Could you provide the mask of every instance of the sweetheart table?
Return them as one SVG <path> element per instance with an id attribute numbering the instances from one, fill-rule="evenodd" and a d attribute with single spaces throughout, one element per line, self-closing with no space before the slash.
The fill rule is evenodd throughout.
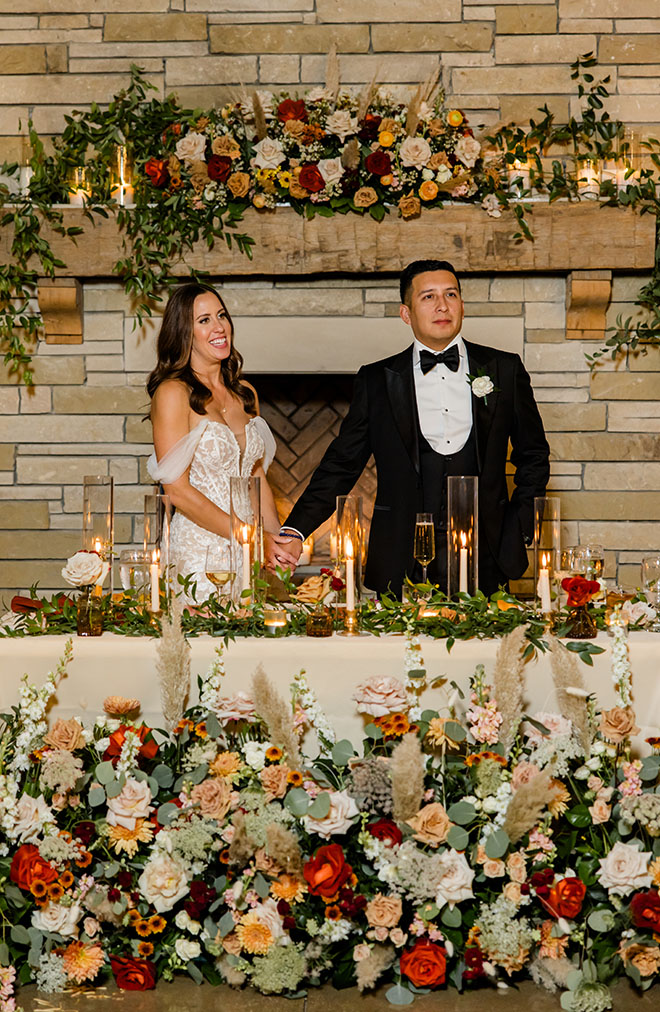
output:
<path id="1" fill-rule="evenodd" d="M 226 695 L 239 690 L 249 692 L 252 673 L 261 664 L 280 692 L 287 693 L 290 680 L 302 668 L 339 737 L 359 743 L 364 723 L 355 710 L 351 696 L 361 681 L 380 674 L 403 678 L 406 640 L 400 635 L 346 637 L 336 634 L 326 640 L 303 637 L 272 638 L 240 638 L 230 643 L 224 652 Z M 111 693 L 140 698 L 142 719 L 151 726 L 164 727 L 157 670 L 157 639 L 118 636 L 106 633 L 99 639 L 73 638 L 73 659 L 66 678 L 60 684 L 51 711 L 51 718 L 77 716 L 90 724 L 102 710 L 102 700 Z M 493 671 L 498 644 L 496 639 L 457 641 L 448 653 L 445 641 L 423 636 L 419 637 L 429 681 L 440 679 L 438 687 L 426 689 L 421 701 L 438 709 L 455 693 L 451 681 L 466 691 L 476 664 L 484 663 L 487 675 Z M 40 685 L 63 653 L 66 636 L 46 636 L 0 639 L 0 710 L 5 713 L 17 700 L 21 676 L 28 672 L 30 682 Z M 642 732 L 636 744 L 642 746 L 644 737 L 660 734 L 660 635 L 635 631 L 628 639 L 633 676 L 634 705 Z M 549 655 L 541 654 L 525 663 L 526 713 L 556 710 Z M 577 659 L 577 665 L 586 689 L 593 692 L 604 709 L 615 704 L 611 674 L 611 639 L 601 632 L 595 642 L 606 651 L 594 657 L 593 668 Z M 197 700 L 197 676 L 206 673 L 222 640 L 202 636 L 189 639 L 191 651 L 190 705 Z M 469 700 L 458 701 L 458 712 Z"/>

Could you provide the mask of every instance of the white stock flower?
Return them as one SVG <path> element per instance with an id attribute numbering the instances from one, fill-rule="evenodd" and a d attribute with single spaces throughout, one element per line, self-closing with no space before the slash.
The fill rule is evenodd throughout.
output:
<path id="1" fill-rule="evenodd" d="M 148 863 L 138 881 L 138 886 L 147 902 L 152 904 L 158 913 L 162 913 L 171 909 L 188 891 L 188 880 L 185 870 L 177 861 L 167 854 L 160 854 Z"/>
<path id="2" fill-rule="evenodd" d="M 65 937 L 77 936 L 78 932 L 77 923 L 82 914 L 81 907 L 77 904 L 65 906 L 60 903 L 49 902 L 45 907 L 34 912 L 32 918 L 32 926 L 37 928 L 41 931 L 57 933 Z"/>
<path id="3" fill-rule="evenodd" d="M 455 155 L 465 166 L 470 168 L 474 166 L 480 154 L 481 146 L 479 142 L 475 138 L 468 135 L 469 136 L 462 136 L 458 141 L 455 147 Z"/>
<path id="4" fill-rule="evenodd" d="M 197 958 L 201 952 L 201 948 L 200 943 L 192 939 L 180 938 L 175 941 L 175 949 L 177 954 L 182 960 L 187 961 Z"/>
<path id="5" fill-rule="evenodd" d="M 254 770 L 258 772 L 264 768 L 265 764 L 265 752 L 270 747 L 270 743 L 266 743 L 253 741 L 246 741 L 243 747 L 246 763 Z"/>
<path id="6" fill-rule="evenodd" d="M 190 132 L 184 136 L 177 142 L 175 150 L 177 158 L 189 166 L 195 162 L 200 161 L 205 161 L 205 154 L 207 139 L 205 134 Z"/>
<path id="7" fill-rule="evenodd" d="M 474 379 L 471 384 L 472 391 L 476 397 L 484 397 L 493 392 L 494 386 L 489 376 L 479 376 Z"/>
<path id="8" fill-rule="evenodd" d="M 318 168 L 326 184 L 338 182 L 341 178 L 345 171 L 340 158 L 327 158 L 319 160 Z"/>
<path id="9" fill-rule="evenodd" d="M 617 841 L 605 858 L 600 859 L 600 869 L 596 873 L 601 885 L 614 895 L 626 896 L 637 889 L 646 888 L 651 885 L 651 877 L 648 871 L 649 862 L 652 858 L 652 853 L 640 851 L 634 846 Z"/>
<path id="10" fill-rule="evenodd" d="M 281 142 L 276 139 L 265 137 L 255 145 L 255 154 L 254 163 L 258 168 L 265 169 L 277 169 L 285 159 L 285 154 Z"/>
<path id="11" fill-rule="evenodd" d="M 53 815 L 42 794 L 36 799 L 24 793 L 18 801 L 15 812 L 15 819 L 12 836 L 16 836 L 22 843 L 36 841 L 45 823 L 54 823 Z"/>
<path id="12" fill-rule="evenodd" d="M 430 159 L 432 152 L 429 144 L 423 137 L 406 137 L 400 147 L 399 154 L 401 162 L 405 167 L 412 168 L 422 169 Z"/>
<path id="13" fill-rule="evenodd" d="M 88 586 L 93 584 L 102 585 L 109 570 L 109 564 L 103 561 L 99 555 L 95 552 L 80 550 L 68 559 L 66 566 L 61 571 L 64 579 L 72 586 L 77 587 Z"/>
<path id="14" fill-rule="evenodd" d="M 438 863 L 442 870 L 442 877 L 437 885 L 436 904 L 440 908 L 447 904 L 451 907 L 465 899 L 469 899 L 473 897 L 472 883 L 475 873 L 468 863 L 464 854 L 451 849 L 438 856 Z"/>
<path id="15" fill-rule="evenodd" d="M 337 135 L 343 144 L 347 136 L 355 134 L 357 130 L 357 118 L 351 116 L 350 111 L 346 109 L 337 110 L 328 117 L 325 126 L 327 132 Z"/>
<path id="16" fill-rule="evenodd" d="M 108 811 L 106 817 L 107 821 L 110 825 L 123 827 L 129 830 L 135 829 L 137 819 L 147 818 L 153 809 L 151 805 L 152 795 L 147 781 L 138 781 L 132 778 L 128 778 L 120 794 L 116 797 L 108 799 Z"/>
<path id="17" fill-rule="evenodd" d="M 319 835 L 327 838 L 332 835 L 346 833 L 352 825 L 352 819 L 359 814 L 357 806 L 353 798 L 343 791 L 329 792 L 330 802 L 330 808 L 326 818 L 320 819 L 309 816 L 305 816 L 303 821 L 307 832 L 314 832 Z"/>

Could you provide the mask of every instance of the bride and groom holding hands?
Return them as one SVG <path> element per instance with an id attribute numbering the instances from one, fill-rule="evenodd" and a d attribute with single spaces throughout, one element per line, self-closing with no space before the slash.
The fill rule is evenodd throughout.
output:
<path id="1" fill-rule="evenodd" d="M 412 329 L 413 343 L 399 353 L 359 368 L 349 411 L 297 504 L 281 526 L 267 479 L 261 482 L 266 566 L 295 569 L 304 539 L 332 515 L 337 495 L 349 494 L 373 453 L 378 476 L 364 580 L 366 586 L 379 593 L 391 588 L 396 594 L 407 576 L 416 582 L 422 577 L 412 554 L 416 513 L 432 512 L 440 551 L 429 568 L 429 579 L 445 587 L 446 478 L 450 475 L 479 475 L 479 587 L 488 595 L 527 569 L 526 546 L 533 536 L 533 499 L 544 494 L 549 475 L 549 450 L 529 378 L 518 355 L 465 341 L 461 334 L 464 311 L 459 278 L 451 264 L 435 259 L 410 263 L 400 275 L 401 319 Z M 200 601 L 214 590 L 204 574 L 206 549 L 212 545 L 229 555 L 229 483 L 232 475 L 264 477 L 275 452 L 275 440 L 259 413 L 256 390 L 242 378 L 242 359 L 234 344 L 234 328 L 227 308 L 213 288 L 187 283 L 174 291 L 166 307 L 158 340 L 158 363 L 148 380 L 155 449 L 147 467 L 152 478 L 162 483 L 176 510 L 171 529 L 171 557 L 182 573 L 194 573 Z M 508 494 L 506 467 L 509 444 L 515 472 L 513 493 Z"/>

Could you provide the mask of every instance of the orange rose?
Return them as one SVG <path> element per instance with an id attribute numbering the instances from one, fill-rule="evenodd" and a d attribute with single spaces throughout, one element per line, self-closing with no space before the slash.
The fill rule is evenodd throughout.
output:
<path id="1" fill-rule="evenodd" d="M 445 842 L 450 829 L 451 823 L 442 804 L 436 802 L 423 806 L 417 814 L 406 822 L 415 830 L 415 839 L 436 846 Z"/>
<path id="2" fill-rule="evenodd" d="M 44 744 L 58 750 L 74 751 L 86 745 L 82 727 L 77 719 L 73 718 L 69 720 L 58 719 L 44 739 Z"/>
<path id="3" fill-rule="evenodd" d="M 230 788 L 224 777 L 213 777 L 205 780 L 194 787 L 191 793 L 192 802 L 199 804 L 201 813 L 205 817 L 214 819 L 219 821 L 223 819 L 230 807 Z"/>
<path id="4" fill-rule="evenodd" d="M 357 190 L 353 197 L 353 202 L 356 208 L 368 208 L 378 201 L 378 196 L 375 190 L 371 187 L 362 187 Z"/>
<path id="5" fill-rule="evenodd" d="M 314 857 L 304 865 L 303 870 L 304 877 L 308 884 L 310 894 L 328 898 L 334 896 L 339 890 L 351 877 L 353 873 L 352 866 L 346 863 L 342 847 L 338 844 L 330 844 L 319 848 Z"/>
<path id="6" fill-rule="evenodd" d="M 619 744 L 627 738 L 640 733 L 640 729 L 635 722 L 636 716 L 631 707 L 620 707 L 616 706 L 611 709 L 601 713 L 601 719 L 599 729 L 603 737 L 614 744 Z"/>
<path id="7" fill-rule="evenodd" d="M 228 179 L 226 185 L 234 197 L 238 198 L 246 196 L 250 187 L 250 178 L 249 174 L 242 172 L 231 173 Z"/>
<path id="8" fill-rule="evenodd" d="M 551 888 L 547 897 L 538 897 L 543 905 L 551 915 L 557 918 L 575 919 L 580 913 L 586 892 L 586 886 L 578 877 L 568 877 L 559 881 Z"/>
<path id="9" fill-rule="evenodd" d="M 47 884 L 53 883 L 58 877 L 56 869 L 47 861 L 42 858 L 37 847 L 32 844 L 23 844 L 16 851 L 12 860 L 10 870 L 10 879 L 23 890 L 28 892 L 36 879 Z"/>
<path id="10" fill-rule="evenodd" d="M 421 205 L 419 199 L 411 194 L 401 197 L 398 203 L 398 207 L 401 215 L 404 219 L 409 219 L 418 216 L 421 211 Z"/>
<path id="11" fill-rule="evenodd" d="M 438 185 L 432 180 L 425 180 L 419 188 L 418 192 L 421 199 L 428 202 L 434 200 L 438 193 Z"/>
<path id="12" fill-rule="evenodd" d="M 401 954 L 400 963 L 400 970 L 412 983 L 415 987 L 434 988 L 438 987 L 445 983 L 446 963 L 446 956 L 445 951 L 440 945 L 425 939 L 418 939 L 413 948 Z"/>

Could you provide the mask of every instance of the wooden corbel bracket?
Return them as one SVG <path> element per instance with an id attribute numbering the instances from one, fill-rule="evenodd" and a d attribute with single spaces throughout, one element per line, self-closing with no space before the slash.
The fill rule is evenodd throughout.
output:
<path id="1" fill-rule="evenodd" d="M 608 270 L 595 270 L 593 271 L 574 271 L 569 275 L 568 282 L 566 320 L 566 335 L 567 339 L 596 340 L 601 342 L 605 341 L 606 313 L 611 300 L 612 288 L 612 272 Z"/>
<path id="2" fill-rule="evenodd" d="M 75 278 L 57 278 L 53 279 L 40 279 L 38 289 L 38 304 L 43 321 L 46 344 L 66 344 L 70 345 L 83 343 L 83 309 L 82 286 Z"/>

